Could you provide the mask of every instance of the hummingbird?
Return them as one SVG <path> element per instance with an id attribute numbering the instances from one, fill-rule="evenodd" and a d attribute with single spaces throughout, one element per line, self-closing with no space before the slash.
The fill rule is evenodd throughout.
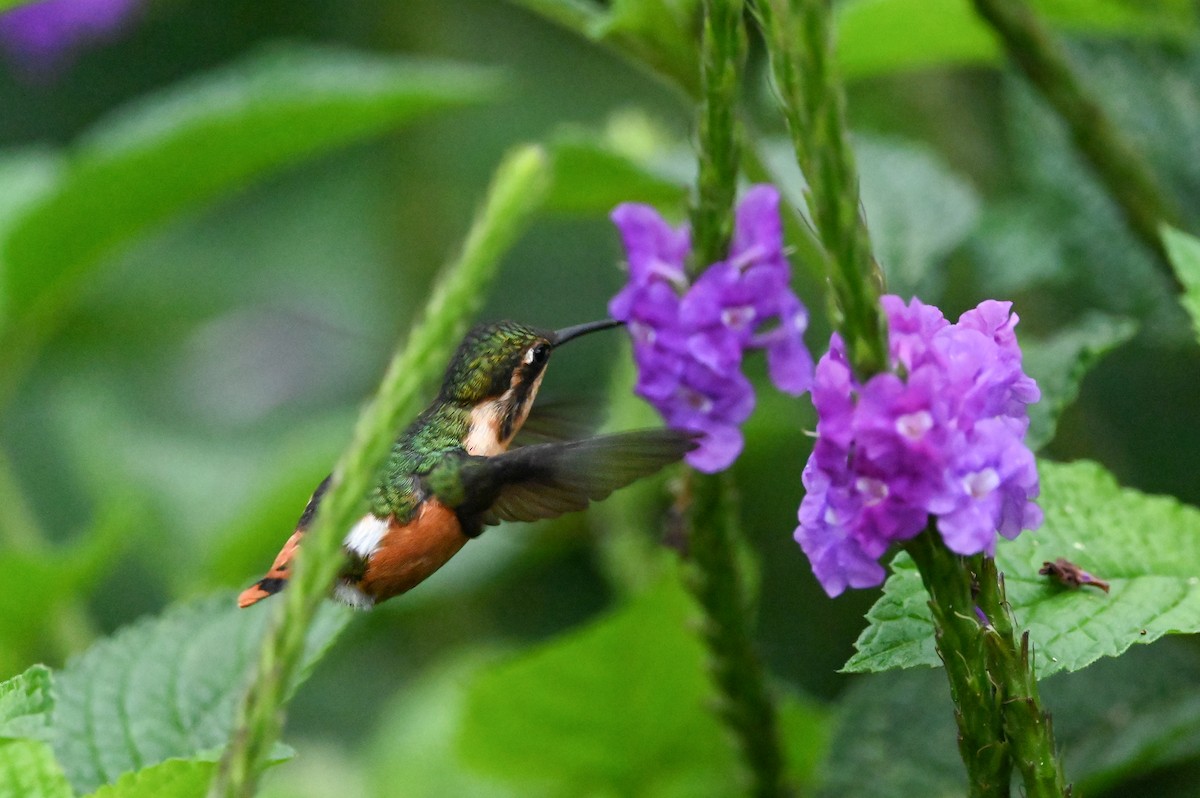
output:
<path id="1" fill-rule="evenodd" d="M 342 542 L 346 563 L 334 588 L 334 597 L 354 607 L 365 609 L 414 588 L 448 561 L 489 524 L 552 518 L 579 509 L 683 457 L 696 446 L 692 434 L 662 428 L 513 446 L 514 438 L 528 419 L 552 352 L 574 338 L 621 324 L 617 321 L 604 320 L 553 331 L 540 330 L 510 321 L 479 324 L 468 333 L 451 358 L 436 398 L 399 436 L 368 499 L 368 511 L 346 534 Z M 245 608 L 282 590 L 288 582 L 293 558 L 329 484 L 329 476 L 314 491 L 295 528 L 265 576 L 239 595 L 238 606 Z"/>

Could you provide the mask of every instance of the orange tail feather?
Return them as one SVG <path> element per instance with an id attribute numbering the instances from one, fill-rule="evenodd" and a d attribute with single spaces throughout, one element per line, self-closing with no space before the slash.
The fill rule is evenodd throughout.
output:
<path id="1" fill-rule="evenodd" d="M 277 556 L 271 568 L 263 578 L 240 594 L 238 598 L 238 607 L 243 608 L 248 607 L 282 590 L 286 585 L 289 576 L 290 564 L 303 536 L 303 530 L 297 530 L 287 541 Z"/>

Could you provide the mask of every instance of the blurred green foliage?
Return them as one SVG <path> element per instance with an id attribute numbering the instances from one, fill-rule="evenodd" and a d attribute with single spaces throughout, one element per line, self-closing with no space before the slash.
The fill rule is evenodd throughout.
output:
<path id="1" fill-rule="evenodd" d="M 555 174 L 545 213 L 507 258 L 483 315 L 555 327 L 599 317 L 622 280 L 607 212 L 619 200 L 651 201 L 681 219 L 693 166 L 694 2 L 384 2 L 158 0 L 123 39 L 89 51 L 53 84 L 0 72 L 0 601 L 0 687 L 0 796 L 68 795 L 101 787 L 100 796 L 201 795 L 212 766 L 198 757 L 220 743 L 261 616 L 232 611 L 228 590 L 259 576 L 350 435 L 354 416 L 425 296 L 435 269 L 457 245 L 499 156 L 520 140 L 545 142 Z M 710 714 L 685 600 L 662 586 L 661 494 L 649 483 L 581 516 L 488 532 L 420 589 L 348 624 L 293 703 L 287 738 L 300 755 L 269 773 L 264 796 L 734 794 L 735 760 Z M 1071 495 L 1075 505 L 1150 502 L 1182 518 L 1200 498 L 1200 425 L 1195 424 L 1200 355 L 1188 318 L 1041 101 L 1008 69 L 966 0 L 854 0 L 840 4 L 840 48 L 867 218 L 892 290 L 939 303 L 951 316 L 988 296 L 1015 300 L 1030 364 L 1048 397 L 1034 430 L 1047 458 L 1097 460 L 1122 484 L 1179 501 L 1121 495 L 1103 474 Z M 758 643 L 781 689 L 792 770 L 830 796 L 962 794 L 944 682 L 939 673 L 840 675 L 877 592 L 826 599 L 791 537 L 813 419 L 809 403 L 762 393 L 736 473 L 750 548 L 760 564 Z M 1200 45 L 1195 4 L 1181 0 L 1043 0 L 1035 4 L 1067 39 L 1074 65 L 1168 186 L 1195 234 L 1200 212 Z M 1043 683 L 1075 777 L 1090 795 L 1187 794 L 1200 764 L 1194 639 L 1161 641 Z M 544 395 L 600 397 L 619 427 L 646 422 L 622 395 L 630 376 L 619 336 L 594 337 L 553 364 Z M 1091 518 L 1074 532 L 1117 536 L 1103 578 L 1125 575 L 1141 555 L 1172 561 L 1195 540 L 1194 524 L 1152 521 L 1138 507 Z M 767 167 L 797 207 L 802 186 L 782 142 L 756 44 L 747 81 L 748 118 Z M 88 774 L 64 747 L 105 711 L 119 719 L 89 734 L 126 746 Z M 819 351 L 830 332 L 813 266 L 797 258 L 797 285 L 815 315 L 809 346 Z M 122 732 L 119 717 L 173 722 L 153 734 L 153 751 Z M 196 697 L 204 686 L 209 714 L 190 715 L 162 694 Z M 1173 236 L 1185 281 L 1195 240 Z M 1104 600 L 1086 592 L 1056 596 L 1059 603 Z M 160 616 L 95 644 L 144 615 Z"/>

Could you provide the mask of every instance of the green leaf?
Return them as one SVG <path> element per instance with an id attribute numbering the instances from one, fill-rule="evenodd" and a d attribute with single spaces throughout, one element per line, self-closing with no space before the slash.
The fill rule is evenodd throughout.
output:
<path id="1" fill-rule="evenodd" d="M 1133 337 L 1138 325 L 1132 320 L 1099 313 L 1091 313 L 1068 327 L 1059 330 L 1052 336 L 1041 340 L 1024 338 L 1022 344 L 1025 371 L 1036 380 L 1041 391 L 1041 399 L 1029 407 L 1030 425 L 1025 441 L 1035 452 L 1053 439 L 1058 417 L 1077 398 L 1083 378 L 1106 354 Z"/>
<path id="2" fill-rule="evenodd" d="M 619 795 L 727 795 L 735 791 L 737 765 L 717 720 L 704 706 L 710 699 L 702 646 L 686 628 L 691 603 L 674 580 L 670 580 L 588 627 L 508 661 L 484 669 L 468 689 L 460 743 L 464 760 L 480 771 L 550 795 L 608 794 Z"/>
<path id="3" fill-rule="evenodd" d="M 270 616 L 271 603 L 249 610 L 237 610 L 231 594 L 221 594 L 174 606 L 160 616 L 142 620 L 101 641 L 71 663 L 57 677 L 58 700 L 54 719 L 55 748 L 72 783 L 79 792 L 87 792 L 124 774 L 174 757 L 188 757 L 224 745 L 232 728 L 235 707 Z M 349 619 L 349 610 L 328 603 L 308 639 L 306 661 L 313 664 Z"/>
<path id="4" fill-rule="evenodd" d="M 23 673 L 0 683 L 0 738 L 49 739 L 49 715 L 55 705 L 52 690 L 52 672 L 43 665 L 34 665 Z"/>
<path id="5" fill-rule="evenodd" d="M 1000 63 L 1002 51 L 987 25 L 976 15 L 969 0 L 851 0 L 838 4 L 838 56 L 843 76 L 851 79 L 931 66 Z M 1186 0 L 1037 0 L 1031 4 L 1049 20 L 1075 30 L 1182 40 L 1196 25 L 1197 13 Z"/>
<path id="6" fill-rule="evenodd" d="M 1167 634 L 1200 632 L 1200 511 L 1168 497 L 1149 496 L 1120 486 L 1101 466 L 1086 461 L 1067 464 L 1039 461 L 1045 522 L 1041 529 L 998 544 L 997 563 L 1005 579 L 1009 599 L 1020 628 L 1028 631 L 1035 650 L 1034 665 L 1039 676 L 1081 669 L 1101 657 L 1119 655 L 1135 644 L 1148 644 Z M 926 594 L 911 559 L 902 553 L 892 561 L 893 574 L 884 585 L 884 594 L 868 613 L 870 624 L 856 642 L 857 652 L 844 667 L 847 672 L 862 672 L 938 664 Z M 1043 563 L 1064 557 L 1112 585 L 1110 594 L 1093 588 L 1068 590 L 1037 574 Z"/>
<path id="7" fill-rule="evenodd" d="M 903 296 L 919 294 L 930 302 L 940 293 L 944 270 L 936 269 L 942 259 L 963 242 L 975 227 L 979 216 L 979 199 L 968 183 L 951 172 L 930 148 L 896 139 L 865 136 L 856 136 L 855 157 L 860 169 L 862 200 L 877 255 L 885 270 L 890 290 Z"/>
<path id="8" fill-rule="evenodd" d="M 0 740 L 0 798 L 73 798 L 71 787 L 61 768 L 55 760 L 53 751 L 48 743 L 37 740 Z"/>
<path id="9" fill-rule="evenodd" d="M 1200 338 L 1200 240 L 1188 234 L 1165 225 L 1162 232 L 1163 239 L 1176 274 L 1185 287 L 1185 292 L 1180 300 L 1190 317 L 1198 338 Z"/>
<path id="10" fill-rule="evenodd" d="M 240 188 L 271 171 L 362 138 L 375 135 L 433 111 L 481 100 L 496 84 L 493 73 L 457 65 L 414 62 L 329 49 L 291 47 L 269 50 L 136 103 L 94 128 L 73 147 L 57 186 L 12 224 L 0 250 L 4 284 L 13 317 L 26 313 L 41 303 L 62 301 L 61 294 L 104 255 L 129 239 L 182 212 Z"/>
<path id="11" fill-rule="evenodd" d="M 613 0 L 606 15 L 593 23 L 589 34 L 601 42 L 609 42 L 626 51 L 658 72 L 671 78 L 686 89 L 695 92 L 698 88 L 700 24 L 700 0 Z"/>
<path id="12" fill-rule="evenodd" d="M 545 206 L 548 211 L 568 214 L 605 215 L 621 202 L 641 202 L 658 205 L 679 205 L 686 197 L 686 188 L 679 182 L 657 173 L 647 166 L 591 136 L 580 133 L 568 133 L 557 138 L 551 145 L 553 183 Z"/>
<path id="13" fill-rule="evenodd" d="M 170 759 L 149 767 L 122 775 L 116 782 L 102 786 L 88 798 L 204 798 L 216 766 L 216 762 L 190 759 Z"/>
<path id="14" fill-rule="evenodd" d="M 836 709 L 829 755 L 823 765 L 822 798 L 909 798 L 916 795 L 931 798 L 957 798 L 968 794 L 966 774 L 958 753 L 952 703 L 945 674 L 940 671 L 920 670 L 883 673 L 856 679 L 841 698 Z"/>

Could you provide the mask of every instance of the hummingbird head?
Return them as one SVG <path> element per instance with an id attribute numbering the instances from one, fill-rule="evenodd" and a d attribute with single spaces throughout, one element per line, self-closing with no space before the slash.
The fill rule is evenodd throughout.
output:
<path id="1" fill-rule="evenodd" d="M 509 321 L 481 324 L 473 328 L 458 347 L 447 369 L 439 398 L 471 409 L 471 421 L 466 446 L 470 454 L 491 455 L 503 451 L 524 422 L 535 398 L 551 353 L 558 346 L 586 333 L 615 326 L 621 322 L 605 320 L 554 331 L 541 330 Z"/>

